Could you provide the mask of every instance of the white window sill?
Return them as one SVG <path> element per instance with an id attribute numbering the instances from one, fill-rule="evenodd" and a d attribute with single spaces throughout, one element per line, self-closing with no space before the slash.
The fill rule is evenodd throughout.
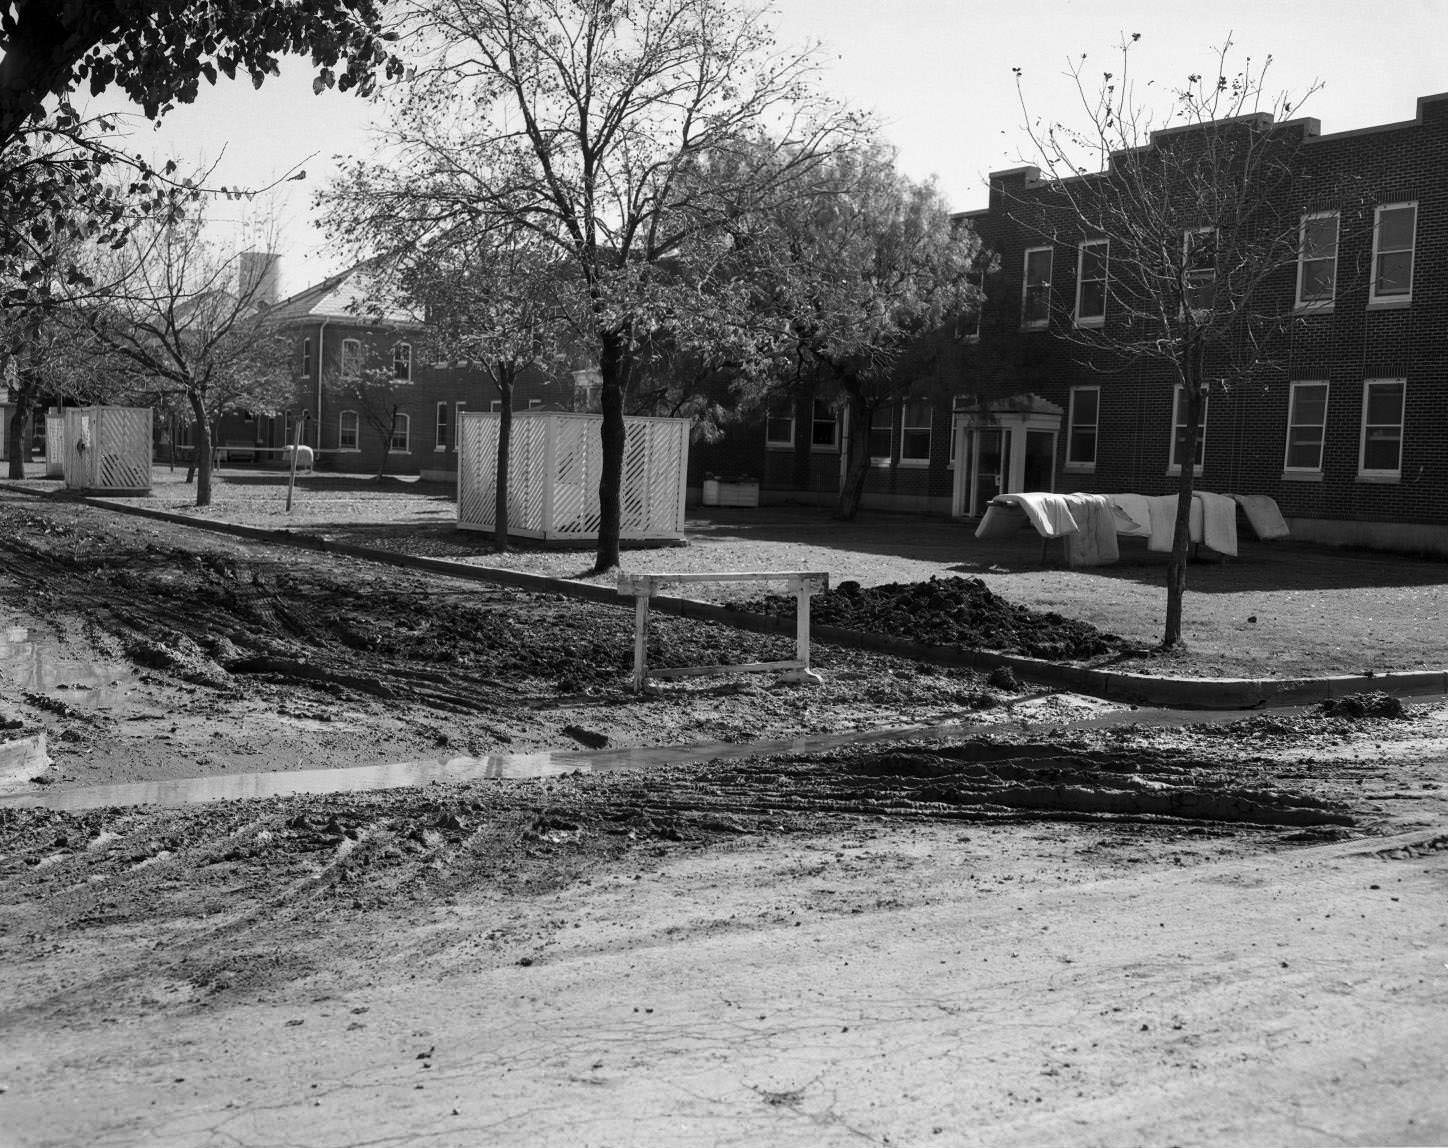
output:
<path id="1" fill-rule="evenodd" d="M 774 442 L 766 442 L 766 450 L 771 451 L 794 451 L 794 443 Z"/>
<path id="2" fill-rule="evenodd" d="M 1181 466 L 1169 466 L 1164 474 L 1170 477 L 1179 477 L 1181 472 Z M 1193 468 L 1193 476 L 1200 477 L 1203 470 L 1203 466 L 1197 466 Z"/>
<path id="3" fill-rule="evenodd" d="M 1075 320 L 1075 326 L 1079 329 L 1100 329 L 1105 327 L 1105 318 L 1103 316 L 1094 318 L 1079 318 Z"/>
<path id="4" fill-rule="evenodd" d="M 810 452 L 820 454 L 838 454 L 841 448 L 837 445 L 831 446 L 811 445 Z"/>
<path id="5" fill-rule="evenodd" d="M 887 457 L 872 457 L 869 464 L 871 468 L 889 468 L 892 464 L 892 460 Z"/>
<path id="6" fill-rule="evenodd" d="M 1283 481 L 1306 482 L 1322 482 L 1324 476 L 1321 470 L 1310 471 L 1302 470 L 1284 470 L 1282 477 Z"/>
<path id="7" fill-rule="evenodd" d="M 1335 301 L 1308 301 L 1306 302 L 1296 302 L 1294 309 L 1294 315 L 1331 315 L 1335 309 Z"/>
<path id="8" fill-rule="evenodd" d="M 1401 480 L 1400 472 L 1360 472 L 1356 477 L 1356 481 L 1367 484 L 1398 484 Z"/>
<path id="9" fill-rule="evenodd" d="M 1390 297 L 1379 299 L 1370 299 L 1367 305 L 1367 311 L 1407 309 L 1411 304 L 1411 295 L 1400 297 Z"/>
<path id="10" fill-rule="evenodd" d="M 343 446 L 338 448 L 340 453 L 361 453 L 360 447 L 354 446 Z"/>
<path id="11" fill-rule="evenodd" d="M 1045 321 L 1033 322 L 1027 323 L 1023 322 L 1019 328 L 1023 331 L 1043 331 L 1047 329 L 1049 325 L 1049 320 Z"/>
<path id="12" fill-rule="evenodd" d="M 900 458 L 898 465 L 903 468 L 924 469 L 929 467 L 930 463 L 930 459 L 909 458 L 911 459 Z"/>
<path id="13" fill-rule="evenodd" d="M 445 453 L 449 448 L 445 445 L 436 445 L 434 448 L 434 453 Z"/>

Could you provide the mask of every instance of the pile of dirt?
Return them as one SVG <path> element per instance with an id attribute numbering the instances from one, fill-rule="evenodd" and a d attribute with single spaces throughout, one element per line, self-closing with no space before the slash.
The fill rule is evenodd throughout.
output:
<path id="1" fill-rule="evenodd" d="M 1321 703 L 1320 710 L 1323 715 L 1357 721 L 1377 719 L 1403 719 L 1407 712 L 1401 700 L 1382 691 L 1353 694 L 1336 699 L 1327 699 Z"/>
<path id="2" fill-rule="evenodd" d="M 952 577 L 913 583 L 896 583 L 866 588 L 848 581 L 811 599 L 811 619 L 819 624 L 931 645 L 989 650 L 1057 661 L 1082 660 L 1137 651 L 1126 639 L 1053 612 L 1043 613 L 1009 602 L 992 592 L 980 578 Z M 792 616 L 796 608 L 795 597 L 773 595 L 733 605 L 739 609 L 776 616 Z"/>

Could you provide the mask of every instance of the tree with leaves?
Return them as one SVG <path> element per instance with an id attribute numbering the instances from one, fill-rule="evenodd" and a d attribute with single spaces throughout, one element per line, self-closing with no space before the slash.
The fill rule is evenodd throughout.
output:
<path id="1" fill-rule="evenodd" d="M 251 262 L 219 248 L 206 238 L 204 217 L 195 213 L 186 219 L 148 222 L 132 230 L 124 245 L 103 259 L 100 277 L 112 285 L 104 299 L 77 309 L 77 323 L 103 350 L 110 369 L 127 380 L 132 391 L 178 395 L 188 406 L 192 415 L 197 487 L 196 506 L 210 505 L 214 423 L 219 415 L 230 409 L 266 410 L 283 408 L 290 394 L 286 338 L 264 319 L 263 292 L 266 279 Z"/>
<path id="2" fill-rule="evenodd" d="M 735 293 L 705 285 L 727 243 L 731 218 L 767 204 L 790 179 L 811 166 L 854 121 L 808 93 L 809 53 L 781 53 L 757 15 L 710 0 L 404 0 L 401 28 L 417 68 L 402 89 L 382 162 L 357 164 L 333 195 L 444 229 L 462 221 L 483 230 L 525 229 L 557 255 L 561 289 L 574 293 L 601 379 L 602 449 L 597 570 L 615 567 L 619 558 L 625 404 L 641 343 L 665 325 L 678 337 L 712 322 Z"/>
<path id="3" fill-rule="evenodd" d="M 1168 570 L 1163 649 L 1180 645 L 1190 543 L 1190 514 L 1204 409 L 1210 389 L 1241 387 L 1271 368 L 1294 322 L 1290 280 L 1301 250 L 1303 213 L 1313 206 L 1336 201 L 1345 188 L 1302 185 L 1298 153 L 1308 134 L 1308 122 L 1286 120 L 1303 101 L 1272 93 L 1267 84 L 1271 60 L 1237 62 L 1229 40 L 1210 67 L 1173 88 L 1170 108 L 1160 115 L 1140 99 L 1130 65 L 1136 33 L 1121 43 L 1117 68 L 1092 79 L 1084 55 L 1072 68 L 1084 113 L 1077 126 L 1026 119 L 1039 180 L 1006 202 L 1007 215 L 1033 243 L 1090 242 L 1080 276 L 1095 322 L 1076 322 L 1075 302 L 1051 295 L 1048 276 L 1034 296 L 1027 286 L 1027 316 L 1076 348 L 1078 360 L 1094 369 L 1116 369 L 1153 362 L 1162 365 L 1180 397 L 1178 504 Z"/>
<path id="4" fill-rule="evenodd" d="M 917 183 L 899 173 L 890 148 L 876 143 L 837 156 L 829 163 L 829 176 L 813 194 L 783 205 L 774 212 L 769 231 L 753 248 L 763 260 L 756 273 L 763 305 L 779 317 L 785 358 L 784 389 L 810 391 L 848 411 L 845 470 L 836 511 L 842 519 L 856 517 L 870 464 L 868 430 L 876 412 L 919 394 L 916 368 L 939 328 L 977 303 L 981 245 L 972 231 L 955 223 L 939 191 L 932 182 Z"/>

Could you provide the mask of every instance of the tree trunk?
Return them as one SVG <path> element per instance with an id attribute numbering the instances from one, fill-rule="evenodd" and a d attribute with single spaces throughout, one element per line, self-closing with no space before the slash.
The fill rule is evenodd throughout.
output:
<path id="1" fill-rule="evenodd" d="M 29 369 L 19 372 L 15 394 L 15 405 L 8 430 L 7 453 L 9 462 L 8 469 L 8 479 L 21 480 L 25 477 L 24 467 L 27 451 L 27 441 L 26 430 L 32 417 L 38 390 L 33 374 Z"/>
<path id="2" fill-rule="evenodd" d="M 390 446 L 396 425 L 396 418 L 398 410 L 398 404 L 393 404 L 390 422 L 387 428 L 382 434 L 382 446 L 381 459 L 376 477 L 379 483 L 385 472 L 390 451 Z"/>
<path id="3" fill-rule="evenodd" d="M 509 548 L 508 480 L 512 424 L 512 407 L 514 387 L 514 371 L 506 365 L 499 363 L 496 380 L 501 401 L 496 463 L 495 494 L 495 524 L 494 539 L 497 552 L 507 552 Z"/>
<path id="4" fill-rule="evenodd" d="M 212 498 L 212 431 L 209 419 L 200 395 L 194 393 L 189 396 L 194 418 L 194 463 L 197 487 L 195 503 L 197 507 L 210 506 Z"/>
<path id="5" fill-rule="evenodd" d="M 1188 349 L 1183 366 L 1183 391 L 1186 404 L 1186 418 L 1182 450 L 1178 457 L 1180 471 L 1177 494 L 1178 498 L 1171 553 L 1167 569 L 1167 602 L 1165 626 L 1161 647 L 1165 652 L 1181 646 L 1183 601 L 1187 583 L 1187 572 L 1190 544 L 1190 519 L 1195 478 L 1195 462 L 1197 446 L 1200 436 L 1200 419 L 1203 405 L 1202 350 L 1198 347 Z"/>
<path id="6" fill-rule="evenodd" d="M 621 492 L 626 433 L 623 411 L 629 364 L 627 332 L 615 330 L 603 334 L 600 360 L 602 425 L 601 430 L 601 474 L 599 486 L 599 534 L 594 573 L 603 573 L 618 566 L 620 561 L 621 516 Z"/>
<path id="7" fill-rule="evenodd" d="M 836 517 L 844 521 L 853 521 L 858 513 L 865 483 L 869 472 L 869 430 L 874 409 L 867 405 L 858 391 L 850 390 L 848 394 L 848 426 L 842 429 L 842 433 L 848 432 L 844 440 L 846 455 L 845 480 L 842 484 L 837 504 Z M 864 428 L 864 434 L 859 433 L 859 428 Z"/>

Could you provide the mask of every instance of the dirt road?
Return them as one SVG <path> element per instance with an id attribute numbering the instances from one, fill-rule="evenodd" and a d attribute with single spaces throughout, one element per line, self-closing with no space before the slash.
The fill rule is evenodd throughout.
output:
<path id="1" fill-rule="evenodd" d="M 1417 705 L 1401 720 L 1274 714 L 1224 726 L 1077 728 L 1028 735 L 979 678 L 835 650 L 822 651 L 823 689 L 775 689 L 766 681 L 680 684 L 639 700 L 625 690 L 627 613 L 215 539 L 66 506 L 0 503 L 0 591 L 8 613 L 1 737 L 46 731 L 60 785 L 385 760 L 457 748 L 558 746 L 585 734 L 618 745 L 764 737 L 975 714 L 983 723 L 963 737 L 679 764 L 658 769 L 156 809 L 0 810 L 0 1144 L 81 1144 L 1427 1144 L 1448 1142 L 1441 1069 L 1448 1046 L 1447 705 Z M 754 658 L 758 638 L 661 618 L 660 659 Z"/>

